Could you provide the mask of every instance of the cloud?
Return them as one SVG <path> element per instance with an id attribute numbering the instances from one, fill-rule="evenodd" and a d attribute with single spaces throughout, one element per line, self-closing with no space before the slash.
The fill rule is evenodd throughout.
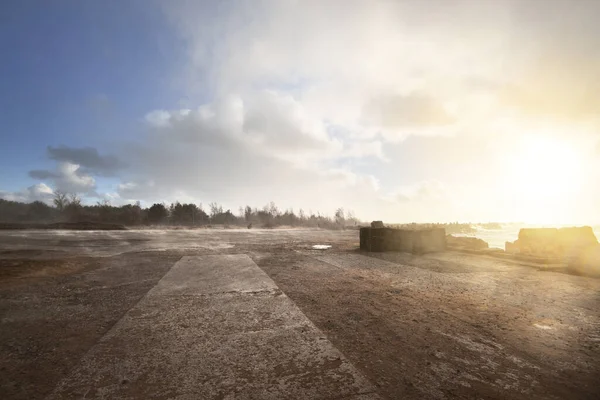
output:
<path id="1" fill-rule="evenodd" d="M 72 148 L 74 147 L 62 146 L 57 147 L 47 146 L 47 153 L 49 158 L 58 162 L 64 162 L 79 166 L 81 172 L 88 174 L 93 174 L 103 176 L 113 176 L 125 166 L 115 155 L 100 155 L 97 149 L 92 147 Z"/>
<path id="2" fill-rule="evenodd" d="M 145 118 L 156 134 L 172 137 L 175 142 L 180 141 L 188 143 L 221 148 L 237 148 L 249 151 L 265 151 L 275 157 L 287 157 L 336 154 L 341 153 L 343 145 L 340 141 L 330 138 L 326 131 L 324 123 L 307 115 L 302 105 L 290 96 L 270 90 L 261 90 L 246 94 L 244 98 L 236 94 L 229 95 L 202 106 L 195 110 L 186 109 L 170 111 L 158 110 L 148 113 Z"/>
<path id="3" fill-rule="evenodd" d="M 524 52 L 510 62 L 516 64 L 519 68 L 513 68 L 506 85 L 499 94 L 503 106 L 511 108 L 528 117 L 579 122 L 589 120 L 597 120 L 597 110 L 600 104 L 600 32 L 595 16 L 600 13 L 600 1 L 583 1 L 575 3 L 565 0 L 551 0 L 545 2 L 542 8 L 535 2 L 514 2 L 513 7 L 513 41 Z"/>
<path id="4" fill-rule="evenodd" d="M 12 192 L 0 191 L 0 198 L 7 200 L 14 201 L 29 203 L 36 201 L 41 201 L 47 203 L 51 203 L 53 196 L 53 191 L 50 187 L 43 183 L 39 183 L 29 187 L 22 191 L 18 192 Z"/>
<path id="5" fill-rule="evenodd" d="M 395 216 L 411 210 L 427 215 L 430 211 L 414 205 L 425 203 L 446 207 L 447 192 L 438 163 L 464 172 L 464 160 L 484 161 L 498 136 L 509 138 L 519 133 L 520 120 L 511 125 L 516 128 L 498 133 L 494 124 L 511 114 L 513 106 L 533 117 L 508 91 L 532 92 L 532 77 L 540 73 L 536 59 L 544 52 L 535 43 L 551 43 L 546 37 L 554 28 L 555 15 L 535 15 L 533 6 L 511 1 L 485 1 L 371 2 L 334 0 L 326 2 L 262 1 L 254 3 L 233 2 L 214 8 L 200 2 L 164 2 L 165 13 L 186 43 L 189 59 L 177 76 L 191 98 L 210 98 L 207 103 L 195 109 L 155 110 L 144 116 L 149 131 L 143 142 L 126 151 L 134 170 L 128 171 L 119 190 L 123 197 L 165 199 L 176 195 L 227 201 L 243 198 L 252 203 L 273 200 L 289 205 L 348 202 L 366 215 L 374 208 Z M 436 157 L 427 157 L 428 148 L 397 161 L 388 147 L 411 136 L 445 137 L 426 144 L 442 143 Z M 398 179 L 407 183 L 416 178 L 421 183 L 401 185 L 395 192 L 390 186 L 379 188 L 377 164 L 359 168 L 360 163 L 344 163 L 346 158 L 387 161 L 400 171 Z M 566 51 L 565 41 L 557 41 L 561 49 L 548 48 L 558 55 Z M 545 82 L 537 93 L 550 93 Z"/>
<path id="6" fill-rule="evenodd" d="M 408 95 L 385 96 L 371 99 L 365 106 L 364 117 L 366 122 L 386 128 L 421 127 L 441 126 L 450 124 L 455 121 L 434 98 L 420 94 L 413 93 Z"/>
<path id="7" fill-rule="evenodd" d="M 344 205 L 364 217 L 426 220 L 482 216 L 488 206 L 473 207 L 473 198 L 486 198 L 491 203 L 497 190 L 494 183 L 506 166 L 494 156 L 511 152 L 515 139 L 526 132 L 543 130 L 572 132 L 574 122 L 594 120 L 599 105 L 600 37 L 595 19 L 600 3 L 547 0 L 542 8 L 536 1 L 492 0 L 365 1 L 357 0 L 303 1 L 259 0 L 253 3 L 238 1 L 212 3 L 197 1 L 162 2 L 163 10 L 184 44 L 187 58 L 173 66 L 174 83 L 187 103 L 176 110 L 165 104 L 130 118 L 140 121 L 142 136 L 115 144 L 114 155 L 102 155 L 94 148 L 48 147 L 48 156 L 58 162 L 56 170 L 32 170 L 30 177 L 51 182 L 58 187 L 95 193 L 97 177 L 114 177 L 121 181 L 110 190 L 114 199 L 219 201 L 235 208 L 243 201 L 256 206 L 274 199 L 279 205 L 328 210 Z M 461 214 L 450 215 L 456 186 L 466 180 L 470 186 L 461 189 Z M 498 212 L 507 212 L 499 201 Z"/>
<path id="8" fill-rule="evenodd" d="M 447 188 L 443 183 L 435 180 L 427 180 L 411 185 L 399 188 L 389 196 L 386 196 L 388 200 L 402 203 L 409 202 L 421 202 L 443 200 L 447 197 Z"/>
<path id="9" fill-rule="evenodd" d="M 39 180 L 47 180 L 51 182 L 54 189 L 72 193 L 76 193 L 92 197 L 103 197 L 96 190 L 96 181 L 95 177 L 112 177 L 121 172 L 125 165 L 119 158 L 113 155 L 101 155 L 98 150 L 92 147 L 87 147 L 77 148 L 65 146 L 53 147 L 48 145 L 47 150 L 47 155 L 49 159 L 56 161 L 56 165 L 54 170 L 33 170 L 29 171 L 29 176 L 34 179 Z"/>
<path id="10" fill-rule="evenodd" d="M 53 183 L 54 189 L 72 193 L 81 193 L 95 196 L 96 181 L 92 176 L 87 173 L 82 171 L 79 165 L 64 161 L 58 163 L 55 171 L 43 170 L 33 170 L 29 172 L 30 177 L 37 179 L 50 179 Z"/>
<path id="11" fill-rule="evenodd" d="M 395 140 L 411 135 L 445 134 L 433 130 L 405 128 L 438 126 L 452 123 L 454 118 L 446 113 L 442 104 L 464 95 L 464 82 L 471 77 L 493 80 L 497 72 L 502 70 L 500 63 L 507 47 L 502 35 L 492 33 L 492 27 L 504 27 L 502 8 L 492 4 L 485 7 L 472 2 L 453 2 L 451 9 L 444 1 L 434 1 L 436 10 L 446 8 L 461 22 L 468 22 L 471 30 L 485 29 L 489 37 L 463 34 L 452 19 L 446 20 L 430 12 L 432 3 L 371 1 L 324 1 L 299 2 L 263 1 L 249 6 L 239 2 L 219 9 L 219 22 L 200 2 L 165 3 L 165 11 L 188 45 L 190 54 L 185 76 L 188 89 L 199 87 L 221 96 L 238 92 L 245 102 L 246 91 L 257 88 L 285 91 L 299 103 L 308 117 L 345 127 L 365 136 L 373 136 L 383 128 L 387 129 L 384 140 Z M 436 22 L 424 21 L 424 15 L 430 16 Z"/>
<path id="12" fill-rule="evenodd" d="M 59 174 L 56 173 L 48 170 L 33 170 L 29 171 L 29 176 L 32 178 L 37 179 L 41 179 L 58 178 Z"/>
<path id="13" fill-rule="evenodd" d="M 494 109 L 499 115 L 514 108 L 526 118 L 564 118 L 575 120 L 594 118 L 600 101 L 600 33 L 594 17 L 600 13 L 600 2 L 583 1 L 574 6 L 570 0 L 549 0 L 541 7 L 537 2 L 508 0 L 486 1 L 460 0 L 449 2 L 444 0 L 414 1 L 332 1 L 327 2 L 263 1 L 249 5 L 242 2 L 232 2 L 215 10 L 201 2 L 164 2 L 165 12 L 188 46 L 189 56 L 185 75 L 185 86 L 222 95 L 252 87 L 285 89 L 301 102 L 309 114 L 336 124 L 362 128 L 370 135 L 371 124 L 383 124 L 398 131 L 396 137 L 444 132 L 418 129 L 402 130 L 409 125 L 436 125 L 470 120 L 482 97 L 473 92 L 484 90 L 488 96 L 499 100 Z M 459 112 L 455 115 L 447 116 L 440 104 L 452 104 Z M 388 133 L 384 139 L 394 140 L 395 136 Z M 485 83 L 476 89 L 475 82 Z M 361 122 L 365 110 L 368 118 Z"/>
<path id="14" fill-rule="evenodd" d="M 202 106 L 195 110 L 152 112 L 148 116 L 161 115 L 159 124 L 153 116 L 145 118 L 149 123 L 143 142 L 131 144 L 127 151 L 133 167 L 117 191 L 121 197 L 132 199 L 138 198 L 150 201 L 171 201 L 187 197 L 230 202 L 237 208 L 239 201 L 259 204 L 278 199 L 281 204 L 318 208 L 323 199 L 315 198 L 314 191 L 319 190 L 329 193 L 331 208 L 341 205 L 346 190 L 351 187 L 373 188 L 373 182 L 369 177 L 346 170 L 343 175 L 329 164 L 341 158 L 352 158 L 369 156 L 382 157 L 381 142 L 344 142 L 329 135 L 326 124 L 307 115 L 302 106 L 293 97 L 270 90 L 259 90 L 244 96 L 230 95 Z"/>

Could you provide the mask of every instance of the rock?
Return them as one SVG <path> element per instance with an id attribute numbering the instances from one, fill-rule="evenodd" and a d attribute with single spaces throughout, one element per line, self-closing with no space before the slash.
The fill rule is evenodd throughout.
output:
<path id="1" fill-rule="evenodd" d="M 513 254 L 519 253 L 519 249 L 517 243 L 516 245 L 516 240 L 515 242 L 511 242 L 507 241 L 506 243 L 505 241 L 505 252 Z"/>
<path id="2" fill-rule="evenodd" d="M 382 221 L 372 221 L 371 224 L 371 228 L 384 228 L 384 225 Z"/>
<path id="3" fill-rule="evenodd" d="M 581 249 L 578 253 L 567 256 L 569 269 L 576 273 L 586 275 L 592 275 L 596 276 L 600 275 L 600 244 L 592 244 Z"/>
<path id="4" fill-rule="evenodd" d="M 578 257 L 581 252 L 585 249 L 598 244 L 598 242 L 591 227 L 585 225 L 584 227 L 556 228 L 524 228 L 520 230 L 518 240 L 514 242 L 519 253 L 529 255 L 539 256 L 547 258 Z"/>
<path id="5" fill-rule="evenodd" d="M 459 236 L 447 235 L 446 240 L 448 247 L 453 248 L 458 248 L 472 250 L 481 250 L 486 249 L 489 247 L 488 243 L 481 239 L 474 237 L 465 237 Z"/>

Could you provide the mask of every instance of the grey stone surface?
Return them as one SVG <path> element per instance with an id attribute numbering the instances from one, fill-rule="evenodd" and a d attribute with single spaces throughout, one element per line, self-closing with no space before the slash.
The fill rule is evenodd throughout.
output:
<path id="1" fill-rule="evenodd" d="M 217 293 L 238 291 L 239 292 L 252 292 L 278 289 L 276 285 L 247 255 L 233 254 L 231 255 L 210 255 L 198 257 L 182 257 L 165 276 L 152 291 L 152 295 L 164 294 L 177 295 L 203 295 Z"/>
<path id="2" fill-rule="evenodd" d="M 360 374 L 299 309 L 247 255 L 183 257 L 145 297 L 122 318 L 86 355 L 68 377 L 61 382 L 49 398 L 54 399 L 77 398 L 204 399 L 378 399 L 373 386 Z"/>

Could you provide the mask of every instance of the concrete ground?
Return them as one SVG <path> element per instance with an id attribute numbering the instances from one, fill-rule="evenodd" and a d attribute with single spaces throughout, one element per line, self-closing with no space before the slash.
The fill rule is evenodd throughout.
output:
<path id="1" fill-rule="evenodd" d="M 77 232 L 61 231 L 0 231 L 0 398 L 14 399 L 111 398 L 347 398 L 352 399 L 495 398 L 600 398 L 600 280 L 522 266 L 503 261 L 450 252 L 420 256 L 399 253 L 367 254 L 358 252 L 358 231 L 282 230 L 177 230 L 169 231 Z M 326 250 L 313 250 L 312 245 L 332 245 Z"/>

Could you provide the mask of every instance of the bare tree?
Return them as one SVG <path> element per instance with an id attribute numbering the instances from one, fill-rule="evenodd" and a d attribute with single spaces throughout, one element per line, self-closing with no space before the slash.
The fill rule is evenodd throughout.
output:
<path id="1" fill-rule="evenodd" d="M 353 210 L 348 210 L 346 213 L 346 219 L 355 225 L 357 225 L 358 221 L 355 215 Z"/>
<path id="2" fill-rule="evenodd" d="M 278 208 L 274 202 L 272 201 L 267 205 L 265 207 L 266 211 L 273 217 L 276 217 L 280 215 L 280 212 Z"/>
<path id="3" fill-rule="evenodd" d="M 81 198 L 76 194 L 78 193 L 71 193 L 69 196 L 69 205 L 71 205 L 77 207 L 81 205 Z"/>
<path id="4" fill-rule="evenodd" d="M 246 206 L 244 210 L 244 215 L 246 222 L 251 222 L 253 215 L 253 211 L 251 207 L 250 206 Z"/>
<path id="5" fill-rule="evenodd" d="M 209 205 L 210 210 L 210 214 L 211 218 L 213 218 L 219 214 L 223 213 L 223 209 L 222 206 L 215 202 L 211 202 Z"/>
<path id="6" fill-rule="evenodd" d="M 64 192 L 59 190 L 55 190 L 53 193 L 54 198 L 53 201 L 54 204 L 58 210 L 58 211 L 62 212 L 68 204 L 69 203 L 67 194 Z"/>
<path id="7" fill-rule="evenodd" d="M 98 207 L 104 207 L 106 208 L 111 207 L 111 204 L 109 199 L 104 199 L 101 201 L 99 201 L 96 203 Z"/>
<path id="8" fill-rule="evenodd" d="M 304 210 L 301 208 L 299 211 L 299 218 L 302 222 L 303 221 L 307 218 L 306 217 Z"/>
<path id="9" fill-rule="evenodd" d="M 335 213 L 335 222 L 339 225 L 343 225 L 345 222 L 345 216 L 344 209 L 340 207 L 340 208 L 337 209 Z"/>

